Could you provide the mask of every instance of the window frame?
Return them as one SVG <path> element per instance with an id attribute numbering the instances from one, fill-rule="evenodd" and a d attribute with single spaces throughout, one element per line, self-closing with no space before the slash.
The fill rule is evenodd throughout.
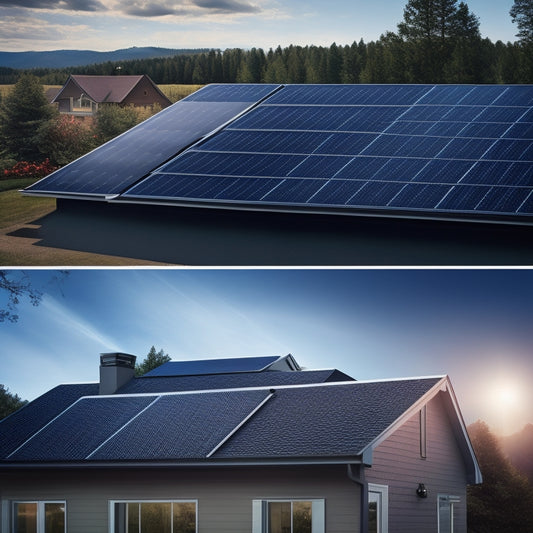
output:
<path id="1" fill-rule="evenodd" d="M 455 521 L 454 512 L 455 504 L 461 503 L 461 499 L 459 496 L 447 494 L 437 494 L 437 533 L 454 533 L 455 529 Z M 441 502 L 448 503 L 449 505 L 449 509 L 450 529 L 446 531 L 442 531 L 441 526 Z"/>
<path id="2" fill-rule="evenodd" d="M 378 494 L 377 505 L 377 520 L 378 526 L 377 533 L 388 533 L 389 495 L 388 497 L 389 489 L 388 485 L 377 484 L 373 483 L 368 483 L 368 504 L 371 501 L 370 494 Z"/>
<path id="3" fill-rule="evenodd" d="M 108 528 L 109 533 L 115 533 L 115 504 L 140 504 L 145 503 L 149 504 L 160 503 L 195 503 L 195 532 L 198 533 L 198 499 L 118 499 L 116 500 L 109 500 L 109 511 L 108 515 L 109 519 Z"/>
<path id="4" fill-rule="evenodd" d="M 36 529 L 37 533 L 46 533 L 46 504 L 59 504 L 64 506 L 64 533 L 67 533 L 68 529 L 67 520 L 67 504 L 66 500 L 49 500 L 26 499 L 22 500 L 11 500 L 11 525 L 10 530 L 12 533 L 16 533 L 16 506 L 19 504 L 37 504 L 36 523 Z"/>
<path id="5" fill-rule="evenodd" d="M 312 516 L 312 533 L 325 533 L 325 498 L 311 498 L 299 497 L 297 498 L 266 498 L 253 500 L 252 505 L 252 533 L 268 533 L 268 503 L 284 503 L 305 502 L 311 502 Z M 292 517 L 292 504 L 291 506 L 291 519 Z"/>

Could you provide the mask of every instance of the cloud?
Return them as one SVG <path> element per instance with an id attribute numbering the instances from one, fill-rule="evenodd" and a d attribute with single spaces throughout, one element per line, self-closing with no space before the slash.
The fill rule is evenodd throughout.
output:
<path id="1" fill-rule="evenodd" d="M 51 23 L 41 18 L 17 15 L 18 16 L 6 16 L 0 17 L 0 49 L 17 51 L 21 49 L 34 48 L 40 48 L 47 43 L 54 43 L 54 46 L 63 47 L 67 47 L 76 40 L 76 37 L 82 35 L 85 39 L 95 33 L 89 26 L 72 23 L 68 25 Z M 33 44 L 28 45 L 29 41 Z"/>
<path id="2" fill-rule="evenodd" d="M 171 15 L 174 16 L 202 16 L 206 14 L 242 14 L 257 13 L 261 11 L 259 7 L 246 1 L 236 0 L 186 0 L 179 2 L 172 0 L 161 1 L 141 0 L 136 0 L 132 2 L 124 2 L 115 7 L 126 14 L 139 17 L 158 17 Z"/>
<path id="3" fill-rule="evenodd" d="M 195 0 L 194 3 L 198 7 L 210 10 L 215 13 L 257 13 L 261 11 L 258 6 L 248 3 L 235 0 Z"/>
<path id="4" fill-rule="evenodd" d="M 0 0 L 0 6 L 9 7 L 13 7 L 35 9 L 58 10 L 92 12 L 106 10 L 108 9 L 98 0 Z"/>

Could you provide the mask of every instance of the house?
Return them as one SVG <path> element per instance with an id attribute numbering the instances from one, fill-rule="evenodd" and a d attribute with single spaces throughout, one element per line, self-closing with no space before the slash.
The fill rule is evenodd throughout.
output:
<path id="1" fill-rule="evenodd" d="M 292 355 L 179 362 L 171 361 L 141 377 L 134 377 L 135 357 L 125 353 L 101 354 L 99 383 L 60 385 L 0 422 L 0 532 L 5 533 L 26 531 L 103 533 L 140 532 L 320 532 L 351 533 L 394 532 L 466 532 L 466 486 L 481 481 L 481 474 L 450 381 L 444 376 L 359 382 L 338 370 L 302 370 Z"/>
<path id="2" fill-rule="evenodd" d="M 53 98 L 52 103 L 58 103 L 59 112 L 83 116 L 94 115 L 102 104 L 116 104 L 124 106 L 131 105 L 141 107 L 151 107 L 156 104 L 163 108 L 169 106 L 171 102 L 147 75 L 105 76 L 71 75 L 65 84 Z"/>

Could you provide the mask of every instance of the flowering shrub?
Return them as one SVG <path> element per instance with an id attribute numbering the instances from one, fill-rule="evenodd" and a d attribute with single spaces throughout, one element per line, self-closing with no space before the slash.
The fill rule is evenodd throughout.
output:
<path id="1" fill-rule="evenodd" d="M 2 179 L 24 178 L 32 178 L 39 179 L 49 174 L 59 168 L 50 163 L 48 158 L 40 163 L 23 161 L 16 163 L 12 168 L 4 169 Z"/>

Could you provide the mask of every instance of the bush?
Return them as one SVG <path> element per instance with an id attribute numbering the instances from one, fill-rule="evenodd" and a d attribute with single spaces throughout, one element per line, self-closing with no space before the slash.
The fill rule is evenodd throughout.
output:
<path id="1" fill-rule="evenodd" d="M 97 137 L 91 126 L 73 116 L 67 115 L 57 115 L 41 127 L 38 135 L 39 143 L 39 147 L 42 153 L 47 155 L 54 164 L 61 166 L 69 163 L 97 147 Z"/>

